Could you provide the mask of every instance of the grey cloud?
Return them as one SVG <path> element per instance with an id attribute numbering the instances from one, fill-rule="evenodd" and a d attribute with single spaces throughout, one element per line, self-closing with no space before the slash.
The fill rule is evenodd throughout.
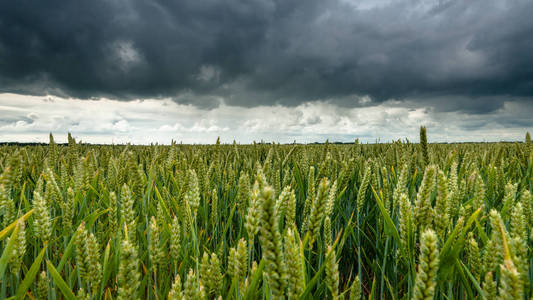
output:
<path id="1" fill-rule="evenodd" d="M 505 101 L 531 101 L 533 94 L 533 2 L 517 0 L 428 1 L 410 0 L 389 1 L 373 8 L 338 0 L 203 1 L 189 0 L 178 1 L 102 0 L 79 2 L 52 1 L 40 2 L 23 0 L 14 2 L 5 1 L 0 4 L 0 91 L 36 95 L 50 94 L 66 97 L 90 98 L 107 97 L 121 100 L 172 97 L 176 102 L 214 108 L 221 103 L 249 107 L 278 104 L 292 106 L 305 102 L 320 100 L 347 107 L 374 105 L 389 99 L 433 104 L 438 110 L 486 113 L 499 109 Z M 373 102 L 366 104 L 359 99 L 368 95 Z"/>

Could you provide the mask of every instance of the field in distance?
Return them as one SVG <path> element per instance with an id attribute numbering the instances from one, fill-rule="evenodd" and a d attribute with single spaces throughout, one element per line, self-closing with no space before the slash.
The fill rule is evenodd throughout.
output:
<path id="1" fill-rule="evenodd" d="M 532 295 L 532 242 L 533 206 L 532 202 L 533 146 L 528 132 L 525 142 L 511 143 L 427 144 L 426 131 L 422 126 L 419 141 L 381 144 L 358 144 L 283 145 L 258 143 L 251 145 L 222 144 L 206 145 L 89 145 L 78 143 L 69 135 L 69 144 L 55 145 L 52 136 L 48 145 L 0 145 L 0 257 L 1 299 L 206 299 L 529 299 Z"/>

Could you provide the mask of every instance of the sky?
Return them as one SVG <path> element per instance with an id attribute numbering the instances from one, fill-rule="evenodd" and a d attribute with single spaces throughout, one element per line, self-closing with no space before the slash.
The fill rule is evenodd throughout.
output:
<path id="1" fill-rule="evenodd" d="M 417 141 L 419 125 L 427 126 L 429 142 L 524 140 L 525 132 L 533 129 L 533 0 L 240 0 L 152 0 L 36 1 L 20 0 L 0 2 L 0 141 L 46 142 L 51 131 L 59 142 L 66 141 L 67 131 L 79 140 L 94 143 L 169 143 L 173 140 L 186 143 L 214 143 L 219 136 L 223 142 L 248 143 L 261 140 L 285 143 L 335 141 L 350 142 L 357 138 L 364 142 L 389 141 L 406 138 Z"/>

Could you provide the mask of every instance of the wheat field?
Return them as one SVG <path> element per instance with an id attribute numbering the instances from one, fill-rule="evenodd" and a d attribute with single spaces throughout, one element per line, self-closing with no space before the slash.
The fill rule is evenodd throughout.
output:
<path id="1" fill-rule="evenodd" d="M 419 141 L 400 140 L 384 144 L 353 144 L 288 145 L 257 143 L 250 145 L 225 144 L 203 145 L 90 145 L 78 143 L 69 135 L 68 145 L 55 144 L 51 134 L 49 145 L 18 146 L 0 145 L 0 249 L 1 299 L 363 299 L 532 299 L 532 207 L 533 147 L 528 133 L 525 142 L 501 143 L 427 144 L 426 129 L 422 126 Z"/>

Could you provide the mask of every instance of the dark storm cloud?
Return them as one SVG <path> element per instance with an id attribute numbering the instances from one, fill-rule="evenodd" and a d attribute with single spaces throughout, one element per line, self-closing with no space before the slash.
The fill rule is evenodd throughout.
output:
<path id="1" fill-rule="evenodd" d="M 503 102 L 518 99 L 529 101 L 533 96 L 533 2 L 516 0 L 428 1 L 405 0 L 387 1 L 369 8 L 373 1 L 309 0 L 252 1 L 144 0 L 46 1 L 3 1 L 0 5 L 0 91 L 28 94 L 49 94 L 83 98 L 106 97 L 125 99 L 149 97 L 171 97 L 177 101 L 206 107 L 216 105 L 222 101 L 234 105 L 250 106 L 275 104 L 296 105 L 305 101 L 326 100 L 342 106 L 361 106 L 361 96 L 369 95 L 374 103 L 390 99 L 430 102 L 438 109 L 445 111 L 460 110 L 479 113 L 489 112 L 501 107 Z"/>

